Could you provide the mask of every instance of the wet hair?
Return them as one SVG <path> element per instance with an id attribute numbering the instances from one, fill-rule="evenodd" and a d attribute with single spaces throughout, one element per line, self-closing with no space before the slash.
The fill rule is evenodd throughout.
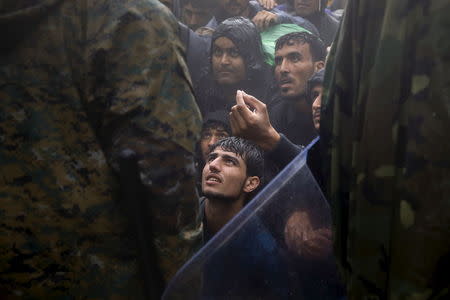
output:
<path id="1" fill-rule="evenodd" d="M 204 116 L 203 127 L 202 131 L 212 128 L 223 127 L 226 132 L 231 136 L 232 132 L 229 123 L 228 116 L 228 112 L 224 110 L 218 110 L 216 111 L 210 112 L 208 113 Z"/>
<path id="2" fill-rule="evenodd" d="M 233 136 L 219 140 L 219 141 L 210 147 L 209 151 L 211 152 L 217 148 L 220 148 L 225 151 L 234 153 L 242 158 L 246 164 L 247 176 L 255 176 L 259 177 L 261 182 L 264 174 L 264 160 L 263 151 L 257 146 L 251 142 L 245 139 Z"/>
<path id="3" fill-rule="evenodd" d="M 226 37 L 232 41 L 238 50 L 243 59 L 246 66 L 247 76 L 248 79 L 257 78 L 265 63 L 265 57 L 261 40 L 260 34 L 255 24 L 248 19 L 241 17 L 232 17 L 223 21 L 215 30 L 212 36 L 211 49 L 210 53 L 214 53 L 212 50 L 215 40 L 221 37 Z"/>
<path id="4" fill-rule="evenodd" d="M 309 45 L 312 58 L 313 62 L 320 61 L 320 60 L 324 61 L 326 57 L 326 48 L 322 40 L 316 36 L 306 32 L 293 32 L 282 36 L 276 40 L 275 51 L 276 51 L 293 42 L 298 43 L 305 44 L 305 43 Z"/>

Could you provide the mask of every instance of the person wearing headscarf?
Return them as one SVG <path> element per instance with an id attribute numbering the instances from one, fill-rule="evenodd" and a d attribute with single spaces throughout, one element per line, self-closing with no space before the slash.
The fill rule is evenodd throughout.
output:
<path id="1" fill-rule="evenodd" d="M 234 17 L 226 20 L 219 25 L 212 36 L 210 51 L 209 66 L 202 75 L 200 82 L 195 88 L 198 105 L 203 115 L 216 110 L 229 110 L 234 103 L 237 90 L 244 90 L 255 95 L 261 99 L 265 97 L 272 80 L 271 71 L 270 67 L 266 64 L 259 32 L 255 25 L 248 19 L 241 17 Z"/>

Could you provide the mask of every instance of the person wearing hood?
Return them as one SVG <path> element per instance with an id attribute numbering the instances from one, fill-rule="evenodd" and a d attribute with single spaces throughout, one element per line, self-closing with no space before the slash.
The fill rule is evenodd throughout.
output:
<path id="1" fill-rule="evenodd" d="M 2 42 L 0 48 L 0 130 L 1 134 L 0 161 L 1 226 L 0 245 L 0 298 L 5 299 L 157 299 L 162 286 L 157 289 L 150 288 L 157 282 L 166 283 L 189 257 L 201 232 L 197 226 L 198 196 L 195 190 L 194 149 L 201 130 L 201 118 L 194 99 L 181 44 L 176 36 L 177 22 L 167 8 L 156 0 L 86 1 L 52 0 L 13 0 L 0 2 L 0 18 Z M 129 191 L 123 183 L 134 178 L 132 184 L 143 189 L 141 203 L 146 208 L 139 212 L 130 210 L 128 200 L 133 201 L 138 196 L 122 196 Z M 121 163 L 124 151 L 136 153 L 136 173 L 127 172 Z M 136 226 L 134 217 L 144 221 L 148 226 Z M 148 265 L 154 272 L 148 276 Z M 139 235 L 137 227 L 144 231 Z"/>
<path id="2" fill-rule="evenodd" d="M 242 89 L 254 94 L 263 99 L 272 80 L 271 71 L 270 67 L 265 63 L 265 58 L 259 33 L 254 23 L 247 19 L 242 17 L 234 17 L 226 20 L 219 25 L 213 34 L 210 49 L 210 63 L 207 70 L 202 75 L 199 85 L 195 86 L 195 91 L 197 98 L 197 102 L 203 116 L 215 110 L 229 110 L 234 103 L 237 90 Z"/>
<path id="3" fill-rule="evenodd" d="M 321 38 L 327 47 L 331 45 L 333 41 L 339 26 L 339 21 L 335 18 L 329 14 L 325 12 L 327 1 L 325 0 L 288 0 L 286 4 L 286 10 L 293 15 L 301 17 L 311 22 L 318 29 L 320 38 Z"/>

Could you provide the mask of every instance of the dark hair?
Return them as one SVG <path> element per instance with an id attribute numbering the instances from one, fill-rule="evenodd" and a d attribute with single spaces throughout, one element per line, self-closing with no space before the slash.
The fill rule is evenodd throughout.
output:
<path id="1" fill-rule="evenodd" d="M 214 150 L 218 147 L 225 151 L 234 153 L 242 158 L 246 164 L 247 176 L 255 176 L 259 177 L 261 182 L 264 174 L 264 160 L 263 151 L 257 146 L 251 142 L 245 139 L 233 136 L 226 138 L 222 139 L 210 147 L 210 152 Z"/>
<path id="2" fill-rule="evenodd" d="M 294 43 L 308 44 L 310 48 L 311 55 L 314 62 L 322 60 L 324 61 L 326 57 L 326 49 L 324 44 L 322 40 L 316 36 L 305 32 L 293 32 L 282 36 L 276 40 L 275 52 L 276 51 L 287 45 Z"/>
<path id="3" fill-rule="evenodd" d="M 243 17 L 232 17 L 223 21 L 215 30 L 212 36 L 211 47 L 210 53 L 213 54 L 212 50 L 215 40 L 221 37 L 225 37 L 231 40 L 234 44 L 243 58 L 246 66 L 247 74 L 247 78 L 258 78 L 258 76 L 265 64 L 265 56 L 259 31 L 254 23 Z"/>
<path id="4" fill-rule="evenodd" d="M 222 110 L 218 110 L 210 112 L 209 112 L 204 116 L 203 121 L 203 127 L 202 131 L 208 129 L 212 128 L 216 128 L 220 126 L 224 128 L 230 136 L 232 134 L 231 130 L 228 117 L 228 111 Z"/>
<path id="5" fill-rule="evenodd" d="M 320 85 L 324 86 L 323 85 L 325 70 L 325 68 L 322 68 L 313 74 L 307 83 L 307 100 L 309 104 L 312 104 L 314 100 L 312 94 L 312 90 L 315 86 Z"/>

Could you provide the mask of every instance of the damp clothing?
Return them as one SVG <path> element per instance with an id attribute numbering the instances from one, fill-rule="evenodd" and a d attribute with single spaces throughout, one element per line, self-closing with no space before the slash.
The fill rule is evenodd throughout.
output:
<path id="1" fill-rule="evenodd" d="M 347 286 L 349 299 L 449 299 L 450 237 L 450 78 L 447 73 L 450 68 L 450 21 L 450 2 L 445 0 L 416 1 L 396 0 L 349 0 L 342 25 L 330 54 L 324 84 L 325 88 L 322 106 L 320 134 L 326 159 L 324 168 L 330 172 L 326 179 L 327 193 L 333 206 L 335 254 Z"/>
<path id="2" fill-rule="evenodd" d="M 136 244 L 120 207 L 117 158 L 121 149 L 130 148 L 138 154 L 141 179 L 147 190 L 152 211 L 147 214 L 153 225 L 153 234 L 159 269 L 167 281 L 189 256 L 196 233 L 195 221 L 198 203 L 195 185 L 193 153 L 201 128 L 201 119 L 194 99 L 181 44 L 176 36 L 177 20 L 160 2 L 152 0 L 13 0 L 0 4 L 0 29 L 2 40 L 0 51 L 0 164 L 1 225 L 0 238 L 0 294 L 5 298 L 21 296 L 28 299 L 96 298 L 101 299 L 143 299 L 143 289 L 137 258 Z"/>
<path id="3" fill-rule="evenodd" d="M 295 101 L 281 97 L 277 92 L 269 103 L 269 114 L 272 126 L 280 133 L 282 133 L 293 143 L 298 145 L 307 146 L 318 134 L 314 127 L 311 112 L 299 112 Z"/>

